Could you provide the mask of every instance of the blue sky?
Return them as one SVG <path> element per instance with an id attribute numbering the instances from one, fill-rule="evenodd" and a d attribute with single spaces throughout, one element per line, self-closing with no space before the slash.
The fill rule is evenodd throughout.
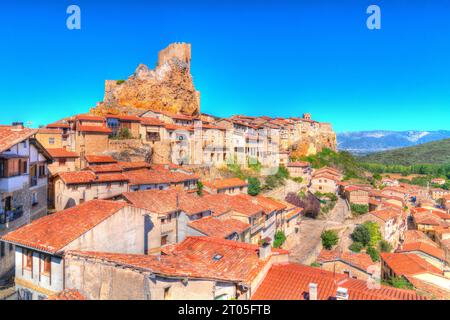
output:
<path id="1" fill-rule="evenodd" d="M 141 62 L 154 68 L 158 51 L 172 42 L 183 41 L 192 43 L 192 71 L 196 88 L 201 91 L 201 111 L 221 116 L 240 114 L 280 116 L 296 116 L 309 111 L 316 120 L 331 122 L 337 131 L 384 129 L 391 130 L 433 130 L 450 129 L 450 1 L 391 0 L 387 1 L 324 1 L 205 1 L 100 1 L 88 0 L 30 1 L 18 0 L 1 6 L 0 51 L 0 95 L 0 122 L 33 121 L 33 125 L 44 124 L 72 114 L 85 112 L 103 98 L 104 79 L 126 79 Z M 380 5 L 382 29 L 371 31 L 366 28 L 366 8 L 371 4 Z M 66 25 L 66 7 L 75 3 L 81 7 L 81 30 L 67 30 Z"/>

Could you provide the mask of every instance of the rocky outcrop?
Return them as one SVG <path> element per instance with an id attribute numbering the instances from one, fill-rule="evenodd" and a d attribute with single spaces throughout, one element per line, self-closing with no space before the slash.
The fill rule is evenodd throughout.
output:
<path id="1" fill-rule="evenodd" d="M 304 131 L 299 130 L 298 135 L 299 139 L 293 143 L 290 147 L 291 152 L 291 156 L 296 157 L 306 156 L 315 154 L 326 148 L 337 151 L 337 147 L 336 134 L 333 130 L 330 124 L 326 123 L 317 123 L 318 127 L 315 129 Z"/>
<path id="2" fill-rule="evenodd" d="M 140 64 L 132 75 L 126 80 L 106 80 L 104 100 L 98 104 L 95 108 L 91 109 L 91 113 L 101 115 L 108 114 L 134 114 L 141 113 L 146 110 L 159 111 L 164 111 L 172 113 L 180 113 L 190 115 L 197 115 L 200 111 L 200 93 L 195 89 L 190 71 L 191 51 L 191 45 L 184 43 L 173 43 L 163 50 L 159 52 L 157 65 L 154 70 L 149 69 L 145 64 Z"/>

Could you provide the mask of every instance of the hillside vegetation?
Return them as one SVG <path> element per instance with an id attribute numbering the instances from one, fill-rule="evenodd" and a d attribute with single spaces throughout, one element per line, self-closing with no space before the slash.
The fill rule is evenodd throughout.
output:
<path id="1" fill-rule="evenodd" d="M 375 163 L 387 165 L 398 165 L 409 166 L 421 164 L 430 164 L 439 165 L 450 164 L 450 139 L 445 139 L 443 140 L 435 141 L 415 146 L 380 152 L 374 153 L 359 158 L 360 161 L 368 163 Z"/>

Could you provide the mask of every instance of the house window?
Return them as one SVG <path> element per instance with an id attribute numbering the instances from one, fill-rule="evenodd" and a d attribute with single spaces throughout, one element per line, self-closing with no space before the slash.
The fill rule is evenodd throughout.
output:
<path id="1" fill-rule="evenodd" d="M 32 195 L 32 206 L 34 206 L 38 204 L 38 201 L 37 192 L 33 192 Z"/>
<path id="2" fill-rule="evenodd" d="M 167 244 L 168 242 L 168 235 L 164 235 L 162 236 L 161 237 L 161 246 L 163 246 Z"/>
<path id="3" fill-rule="evenodd" d="M 0 257 L 4 257 L 5 255 L 5 244 L 4 242 L 0 242 Z"/>
<path id="4" fill-rule="evenodd" d="M 14 247 L 13 248 L 13 244 L 10 243 L 9 246 L 9 251 L 12 251 Z"/>
<path id="5" fill-rule="evenodd" d="M 59 166 L 63 166 L 66 165 L 66 159 L 65 158 L 61 158 L 57 161 L 59 162 Z"/>
<path id="6" fill-rule="evenodd" d="M 33 252 L 29 250 L 27 250 L 25 251 L 26 259 L 26 265 L 25 263 L 26 268 L 31 269 L 32 269 L 33 263 L 32 258 L 33 260 Z"/>
<path id="7" fill-rule="evenodd" d="M 107 189 L 111 189 L 111 183 L 107 183 L 106 186 Z"/>
<path id="8" fill-rule="evenodd" d="M 48 139 L 48 143 L 51 145 L 53 145 L 55 142 L 55 138 L 53 137 L 51 137 Z"/>
<path id="9" fill-rule="evenodd" d="M 45 256 L 44 259 L 44 271 L 43 269 L 44 274 L 50 274 L 51 272 L 51 256 Z"/>

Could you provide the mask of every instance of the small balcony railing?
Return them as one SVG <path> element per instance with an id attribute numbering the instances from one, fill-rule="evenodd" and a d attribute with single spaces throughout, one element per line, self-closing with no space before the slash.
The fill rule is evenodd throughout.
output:
<path id="1" fill-rule="evenodd" d="M 30 179 L 30 187 L 32 187 L 37 186 L 38 182 L 38 177 L 36 176 L 32 176 Z"/>
<path id="2" fill-rule="evenodd" d="M 23 216 L 23 208 L 21 207 L 19 207 L 12 210 L 11 210 L 0 212 L 0 224 L 5 224 L 9 222 L 11 222 L 18 219 Z"/>

